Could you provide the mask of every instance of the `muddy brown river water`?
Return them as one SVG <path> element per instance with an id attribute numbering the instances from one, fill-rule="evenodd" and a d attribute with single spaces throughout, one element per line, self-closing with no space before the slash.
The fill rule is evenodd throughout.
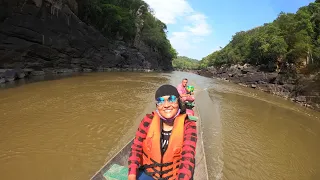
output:
<path id="1" fill-rule="evenodd" d="M 153 95 L 158 86 L 164 83 L 177 84 L 185 77 L 189 78 L 189 84 L 195 85 L 197 91 L 205 91 L 204 100 L 197 103 L 201 115 L 205 149 L 210 179 L 237 180 L 256 180 L 260 179 L 277 180 L 320 180 L 320 113 L 305 108 L 275 96 L 229 83 L 199 76 L 194 74 L 182 72 L 164 73 L 149 73 L 109 72 L 107 73 L 91 73 L 79 76 L 25 84 L 17 87 L 0 89 L 0 179 L 11 180 L 87 180 L 115 153 L 132 138 L 139 122 L 139 118 L 153 106 Z"/>

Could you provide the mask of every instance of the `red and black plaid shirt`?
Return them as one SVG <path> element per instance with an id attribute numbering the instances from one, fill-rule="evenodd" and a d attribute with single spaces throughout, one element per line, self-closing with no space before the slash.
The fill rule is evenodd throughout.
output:
<path id="1" fill-rule="evenodd" d="M 178 173 L 178 180 L 188 180 L 192 178 L 195 166 L 195 155 L 197 139 L 197 135 L 196 122 L 186 119 L 184 129 L 184 140 L 182 150 L 182 155 L 181 164 Z M 149 129 L 149 126 L 153 118 L 153 114 L 147 114 L 140 124 L 133 143 L 131 149 L 131 151 L 128 162 L 129 166 L 129 174 L 133 174 L 138 175 L 138 168 L 142 165 L 140 164 L 143 152 L 142 147 L 143 141 L 146 137 Z"/>

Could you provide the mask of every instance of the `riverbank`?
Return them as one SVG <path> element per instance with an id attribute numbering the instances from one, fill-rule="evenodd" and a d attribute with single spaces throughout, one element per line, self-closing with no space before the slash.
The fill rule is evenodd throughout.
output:
<path id="1" fill-rule="evenodd" d="M 4 14 L 0 13 L 0 83 L 10 82 L 30 76 L 42 76 L 48 74 L 66 74 L 84 72 L 125 71 L 134 71 L 149 72 L 153 70 L 172 70 L 171 57 L 164 53 L 158 51 L 157 47 L 152 47 L 139 40 L 136 46 L 122 38 L 118 38 L 114 39 L 105 37 L 102 33 L 91 25 L 82 21 L 79 17 L 78 9 L 78 5 L 81 5 L 81 1 L 59 2 L 47 0 L 43 0 L 40 4 L 35 1 L 22 2 L 21 0 L 11 1 L 6 0 L 0 3 L 0 11 L 5 9 Z"/>
<path id="2" fill-rule="evenodd" d="M 260 70 L 259 67 L 256 67 L 247 64 L 243 65 L 233 65 L 229 67 L 225 66 L 218 68 L 211 67 L 206 69 L 192 71 L 195 73 L 202 76 L 211 77 L 220 79 L 238 84 L 247 87 L 252 88 L 276 95 L 284 98 L 301 105 L 315 110 L 320 111 L 320 75 L 319 73 L 307 76 L 299 74 L 293 75 L 290 76 L 288 72 L 268 72 Z"/>
<path id="3" fill-rule="evenodd" d="M 0 69 L 0 85 L 4 85 L 9 84 L 16 81 L 19 81 L 31 78 L 32 79 L 41 80 L 45 80 L 49 75 L 49 80 L 52 76 L 52 78 L 59 77 L 67 77 L 75 75 L 78 75 L 82 73 L 99 72 L 164 72 L 160 70 L 150 69 L 128 68 L 102 68 L 92 69 L 88 68 L 82 69 L 77 68 L 71 69 L 55 69 L 51 68 L 39 69 L 32 69 L 28 68 L 22 69 L 15 68 L 17 69 Z"/>

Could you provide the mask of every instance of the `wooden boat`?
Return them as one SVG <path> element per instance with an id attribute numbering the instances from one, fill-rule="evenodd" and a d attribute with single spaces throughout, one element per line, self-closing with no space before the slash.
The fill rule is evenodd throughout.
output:
<path id="1" fill-rule="evenodd" d="M 133 141 L 132 139 L 129 143 L 128 143 L 116 154 L 90 179 L 93 180 L 98 180 L 119 179 L 117 180 L 127 179 L 127 170 L 128 159 Z M 206 159 L 204 151 L 203 141 L 202 136 L 201 119 L 195 106 L 194 109 L 194 114 L 197 118 L 198 116 L 197 125 L 198 139 L 197 143 L 196 152 L 196 165 L 194 175 L 194 180 L 208 180 L 208 174 L 207 170 Z M 106 178 L 106 174 L 108 174 L 108 171 L 112 171 L 112 173 L 122 173 L 125 175 L 111 178 Z"/>

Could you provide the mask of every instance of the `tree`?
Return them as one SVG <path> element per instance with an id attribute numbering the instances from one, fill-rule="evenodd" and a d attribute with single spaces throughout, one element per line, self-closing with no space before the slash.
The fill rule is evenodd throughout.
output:
<path id="1" fill-rule="evenodd" d="M 225 47 L 207 56 L 200 61 L 200 67 L 217 66 L 235 64 L 249 63 L 253 65 L 266 65 L 275 64 L 280 65 L 286 63 L 293 64 L 300 68 L 305 68 L 320 69 L 320 2 L 318 0 L 313 3 L 311 3 L 307 6 L 302 7 L 295 13 L 283 13 L 282 11 L 274 21 L 252 29 L 247 31 L 241 31 L 236 33 Z"/>
<path id="2" fill-rule="evenodd" d="M 193 59 L 183 56 L 179 56 L 173 60 L 172 63 L 173 67 L 177 69 L 181 69 L 183 70 L 190 69 L 188 70 L 194 69 L 192 70 L 197 69 L 199 69 L 199 61 L 195 59 Z"/>
<path id="3" fill-rule="evenodd" d="M 151 9 L 146 2 L 139 0 L 78 0 L 79 14 L 80 19 L 101 31 L 104 36 L 110 39 L 114 39 L 121 38 L 129 44 L 134 44 L 135 40 L 139 39 L 147 45 L 161 53 L 163 57 L 175 58 L 177 56 L 177 52 L 172 47 L 166 35 L 167 30 L 167 26 L 153 15 Z M 137 22 L 142 22 L 142 28 L 137 28 Z M 138 9 L 142 16 L 136 14 Z M 170 62 L 161 62 L 164 63 L 172 63 Z M 138 34 L 140 38 L 136 38 Z"/>

